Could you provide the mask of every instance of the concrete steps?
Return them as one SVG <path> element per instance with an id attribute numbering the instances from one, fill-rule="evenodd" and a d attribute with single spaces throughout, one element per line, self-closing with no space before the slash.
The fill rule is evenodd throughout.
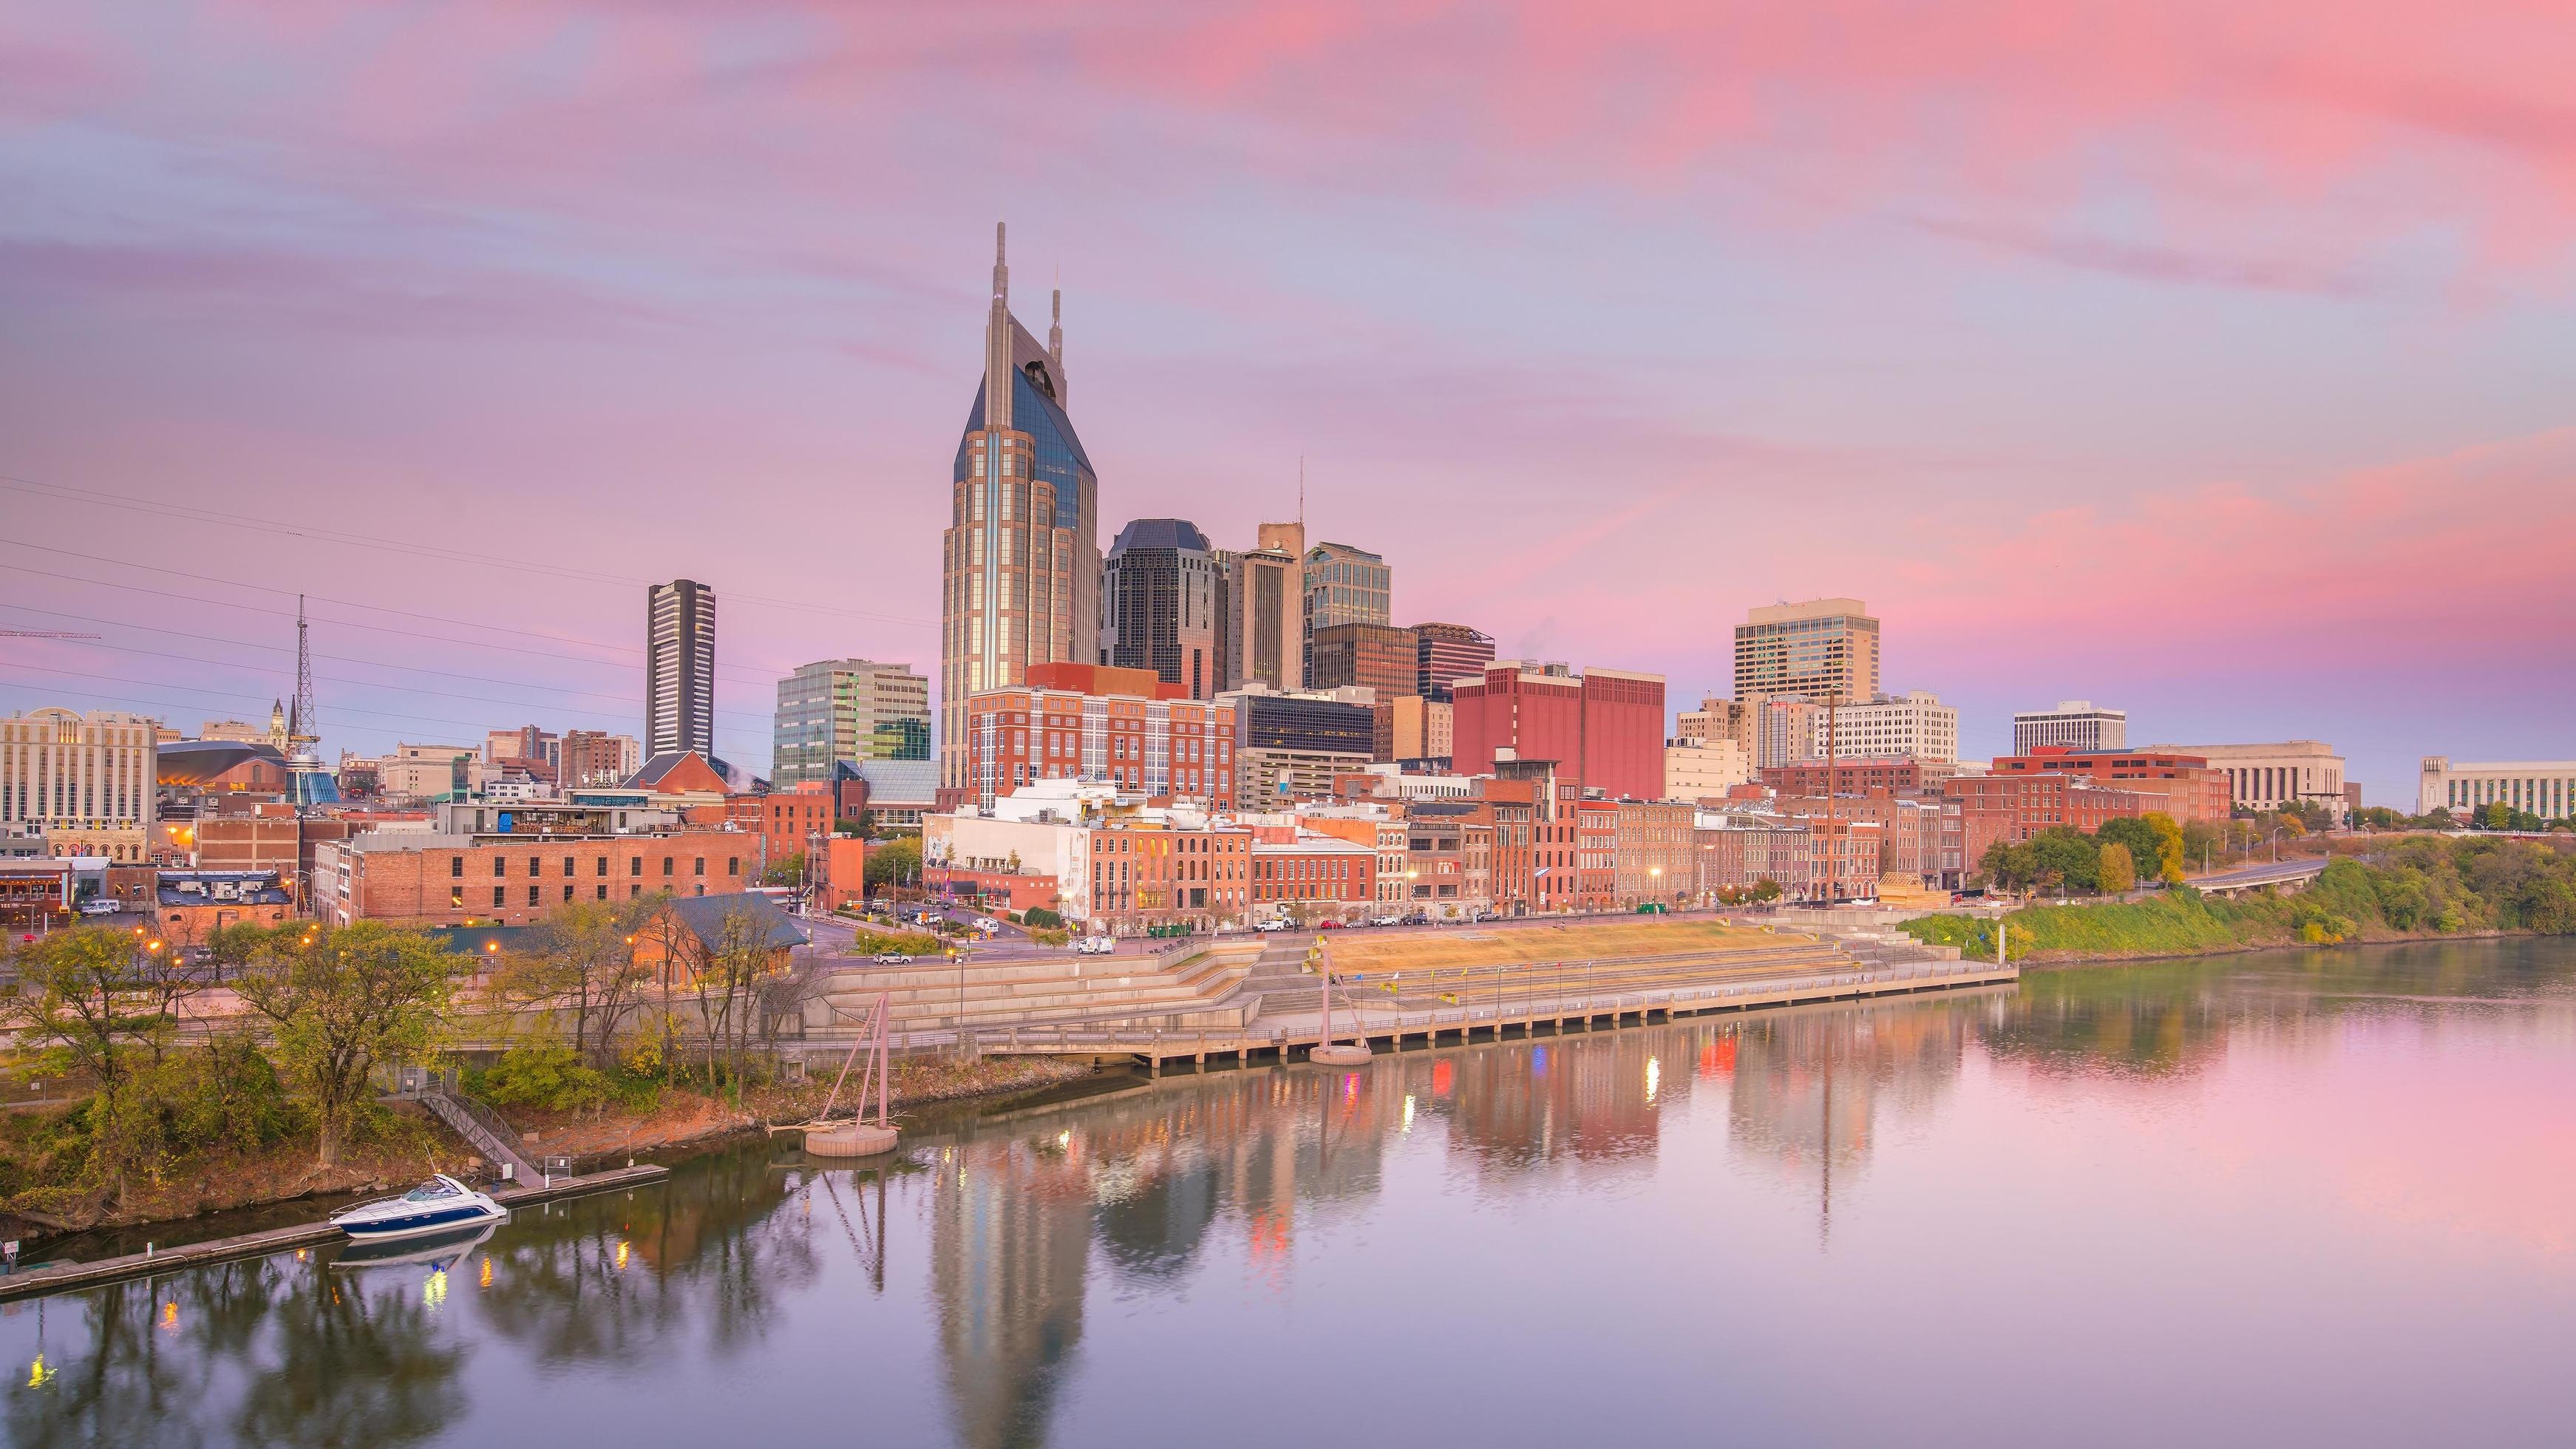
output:
<path id="1" fill-rule="evenodd" d="M 995 1031 L 1016 1027 L 1118 1020 L 1175 1030 L 1244 1026 L 1257 1009 L 1259 997 L 1241 990 L 1255 953 L 1250 943 L 1228 943 L 1152 957 L 1089 957 L 1074 955 L 966 964 L 965 968 L 925 966 L 877 967 L 856 963 L 838 974 L 821 1000 L 808 1007 L 805 1022 L 808 1032 L 844 1032 L 871 1008 L 879 992 L 887 993 L 894 1032 Z"/>

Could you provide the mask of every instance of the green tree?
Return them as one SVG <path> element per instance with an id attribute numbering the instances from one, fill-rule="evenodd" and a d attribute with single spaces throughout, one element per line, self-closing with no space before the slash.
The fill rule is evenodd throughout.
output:
<path id="1" fill-rule="evenodd" d="M 1766 876 L 1760 879 L 1751 887 L 1750 898 L 1755 902 L 1767 903 L 1780 899 L 1784 892 L 1781 884 L 1776 880 Z"/>
<path id="2" fill-rule="evenodd" d="M 496 979 L 496 986 L 509 1000 L 571 1015 L 571 1050 L 594 1066 L 610 1061 L 616 1034 L 639 1003 L 650 973 L 636 962 L 636 937 L 669 897 L 660 893 L 626 902 L 575 902 L 564 904 L 531 929 L 526 948 L 509 956 Z"/>
<path id="3" fill-rule="evenodd" d="M 2036 882 L 2041 885 L 2062 884 L 2069 890 L 2091 892 L 2099 886 L 2099 848 L 2090 837 L 2071 827 L 2055 826 L 2044 831 L 2030 842 L 2037 864 Z"/>
<path id="4" fill-rule="evenodd" d="M 2123 844 L 2113 842 L 2100 846 L 2098 857 L 2098 871 L 2099 887 L 2104 893 L 2122 893 L 2135 887 L 2136 873 L 2130 849 Z"/>
<path id="5" fill-rule="evenodd" d="M 872 847 L 866 852 L 865 883 L 872 889 L 901 884 L 918 883 L 921 867 L 920 845 L 916 837 L 900 837 Z"/>
<path id="6" fill-rule="evenodd" d="M 242 1002 L 270 1025 L 284 1076 L 309 1100 L 316 1115 L 318 1164 L 334 1166 L 372 1090 L 371 1076 L 379 1065 L 424 1059 L 435 1051 L 447 1029 L 459 960 L 425 933 L 364 920 L 345 927 L 315 926 L 300 935 L 273 935 L 236 983 Z"/>
<path id="7" fill-rule="evenodd" d="M 89 1169 L 114 1200 L 122 1201 L 131 1173 L 148 1158 L 156 1124 L 137 1079 L 157 1061 L 173 1032 L 172 1020 L 147 992 L 139 963 L 144 939 L 114 927 L 81 927 L 48 934 L 12 953 L 20 984 L 16 994 L 0 1002 L 21 1040 L 42 1046 L 54 1060 L 51 1072 L 74 1072 L 95 1081 L 95 1093 L 85 1109 L 90 1142 Z"/>
<path id="8" fill-rule="evenodd" d="M 775 886 L 794 886 L 803 883 L 807 862 L 807 854 L 801 851 L 787 855 L 768 865 L 761 877 L 761 884 Z"/>

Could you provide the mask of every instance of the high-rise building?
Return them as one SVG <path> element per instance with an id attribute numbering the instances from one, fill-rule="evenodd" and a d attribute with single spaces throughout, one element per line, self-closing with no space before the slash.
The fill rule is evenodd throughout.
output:
<path id="1" fill-rule="evenodd" d="M 1022 683 L 1030 664 L 1096 662 L 1101 618 L 1096 475 L 1067 414 L 1059 291 L 1048 343 L 1042 347 L 1010 314 L 1003 228 L 998 225 L 982 379 L 952 466 L 952 522 L 943 534 L 940 763 L 943 786 L 964 789 L 966 704 L 974 693 Z"/>
<path id="2" fill-rule="evenodd" d="M 930 731 L 929 682 L 906 664 L 837 658 L 803 665 L 778 682 L 773 728 L 772 783 L 781 790 L 805 783 L 830 784 L 837 764 L 872 760 L 928 760 Z"/>
<path id="3" fill-rule="evenodd" d="M 1179 690 L 1148 671 L 1120 667 L 1035 666 L 1028 684 L 981 692 L 968 701 L 968 798 L 981 809 L 1035 781 L 1070 780 L 1109 784 L 1124 792 L 1154 797 L 1183 796 L 1230 804 L 1234 796 L 1235 720 L 1231 704 L 1174 698 Z"/>
<path id="4" fill-rule="evenodd" d="M 1366 766 L 1375 754 L 1375 719 L 1370 705 L 1362 701 L 1357 689 L 1277 694 L 1261 686 L 1226 694 L 1218 703 L 1232 707 L 1235 730 L 1234 804 L 1243 809 L 1272 809 L 1294 800 L 1330 797 L 1336 775 Z"/>
<path id="5" fill-rule="evenodd" d="M 1454 623 L 1428 622 L 1412 626 L 1417 642 L 1417 677 L 1414 691 L 1429 700 L 1448 701 L 1452 698 L 1452 687 L 1458 679 L 1479 676 L 1496 657 L 1495 642 L 1491 636 L 1470 627 Z"/>
<path id="6" fill-rule="evenodd" d="M 1735 698 L 1750 705 L 1783 694 L 1805 695 L 1820 700 L 1833 693 L 1848 701 L 1868 699 L 1880 692 L 1880 624 L 1857 598 L 1826 598 L 1750 609 L 1747 622 L 1735 629 Z"/>
<path id="7" fill-rule="evenodd" d="M 1296 689 L 1305 676 L 1302 573 L 1303 527 L 1301 523 L 1264 523 L 1259 526 L 1254 550 L 1219 554 L 1224 573 L 1225 604 L 1220 618 L 1224 689 L 1259 683 L 1278 690 Z"/>
<path id="8" fill-rule="evenodd" d="M 714 749 L 713 712 L 716 615 L 716 594 L 710 587 L 685 578 L 648 587 L 647 716 L 644 737 L 648 756 L 690 752 L 712 757 Z"/>
<path id="9" fill-rule="evenodd" d="M 1413 631 L 1385 624 L 1343 623 L 1316 629 L 1309 651 L 1308 674 L 1314 689 L 1334 689 L 1354 686 L 1371 688 L 1380 704 L 1418 693 L 1419 664 L 1417 639 Z"/>
<path id="10" fill-rule="evenodd" d="M 1906 756 L 1931 765 L 1956 765 L 1958 757 L 1958 724 L 1956 708 L 1941 703 L 1931 692 L 1910 691 L 1901 695 L 1881 694 L 1862 701 L 1844 701 L 1831 714 L 1835 757 L 1873 757 Z M 1825 712 L 1818 711 L 1815 753 L 1824 754 Z"/>
<path id="11" fill-rule="evenodd" d="M 1820 758 L 1826 710 L 1823 704 L 1803 696 L 1786 696 L 1763 699 L 1753 710 L 1755 744 L 1752 759 L 1756 769 L 1780 767 Z"/>
<path id="12" fill-rule="evenodd" d="M 0 829 L 29 826 L 43 833 L 48 853 L 59 856 L 103 856 L 128 863 L 148 861 L 155 817 L 158 749 L 155 721 L 123 712 L 80 713 L 51 706 L 0 720 Z"/>
<path id="13" fill-rule="evenodd" d="M 1122 528 L 1103 564 L 1100 663 L 1120 668 L 1151 670 L 1166 683 L 1180 685 L 1189 699 L 1211 698 L 1224 685 L 1221 646 L 1225 591 L 1219 561 L 1204 534 L 1193 524 L 1180 519 L 1138 519 Z"/>
<path id="14" fill-rule="evenodd" d="M 1303 634 L 1309 653 L 1305 683 L 1312 686 L 1312 647 L 1317 630 L 1345 623 L 1391 624 L 1391 570 L 1382 556 L 1347 545 L 1323 541 L 1306 550 L 1302 561 Z"/>
<path id="15" fill-rule="evenodd" d="M 1577 674 L 1564 664 L 1497 661 L 1475 679 L 1455 686 L 1453 726 L 1453 768 L 1464 775 L 1494 773 L 1498 759 L 1555 765 L 1557 779 L 1580 790 L 1599 789 L 1612 798 L 1661 799 L 1664 795 L 1664 677 L 1594 667 Z"/>
<path id="16" fill-rule="evenodd" d="M 2013 718 L 2013 747 L 2015 755 L 2025 755 L 2042 746 L 2061 745 L 2078 751 L 2119 750 L 2126 748 L 2126 711 L 2096 708 L 2089 700 L 2062 701 L 2050 710 L 2016 712 Z"/>

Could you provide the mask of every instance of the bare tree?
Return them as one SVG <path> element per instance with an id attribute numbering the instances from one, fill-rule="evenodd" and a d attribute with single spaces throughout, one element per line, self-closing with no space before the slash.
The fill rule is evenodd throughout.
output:
<path id="1" fill-rule="evenodd" d="M 637 1008 L 650 974 L 636 959 L 637 938 L 666 898 L 660 896 L 622 903 L 576 902 L 564 905 L 532 929 L 530 949 L 511 955 L 496 982 L 506 999 L 571 1015 L 571 1043 L 580 1057 L 596 1066 L 608 1064 L 618 1030 Z"/>

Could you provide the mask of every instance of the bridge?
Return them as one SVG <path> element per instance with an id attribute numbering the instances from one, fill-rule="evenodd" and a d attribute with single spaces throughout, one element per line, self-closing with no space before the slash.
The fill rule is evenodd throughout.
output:
<path id="1" fill-rule="evenodd" d="M 2202 894 L 2233 897 L 2256 889 L 2275 889 L 2286 894 L 2303 890 L 2323 872 L 2330 862 L 2324 858 L 2302 858 L 2297 860 L 2246 866 L 2193 879 L 2187 882 Z"/>

